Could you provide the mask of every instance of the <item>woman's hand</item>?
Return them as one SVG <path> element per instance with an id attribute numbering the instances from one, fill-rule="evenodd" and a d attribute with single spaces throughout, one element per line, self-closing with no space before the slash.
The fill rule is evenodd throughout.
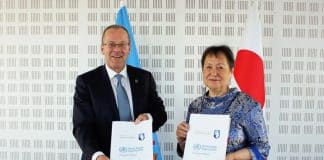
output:
<path id="1" fill-rule="evenodd" d="M 231 153 L 228 153 L 226 156 L 226 160 L 251 160 L 252 158 L 252 157 L 248 149 L 247 148 L 243 148 L 239 150 Z"/>
<path id="2" fill-rule="evenodd" d="M 235 160 L 234 153 L 230 153 L 226 155 L 226 159 L 224 160 Z"/>
<path id="3" fill-rule="evenodd" d="M 187 133 L 189 129 L 189 125 L 184 121 L 180 123 L 177 127 L 176 133 L 177 139 L 179 145 L 181 150 L 184 151 L 186 136 L 187 138 Z"/>
<path id="4" fill-rule="evenodd" d="M 186 138 L 188 130 L 189 130 L 189 125 L 184 121 L 180 123 L 177 127 L 176 133 L 177 139 L 179 143 L 184 142 Z"/>

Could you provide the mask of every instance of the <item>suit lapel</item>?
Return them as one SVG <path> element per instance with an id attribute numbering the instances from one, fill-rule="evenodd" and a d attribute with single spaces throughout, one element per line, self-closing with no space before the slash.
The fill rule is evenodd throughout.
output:
<path id="1" fill-rule="evenodd" d="M 139 114 L 140 110 L 140 105 L 141 93 L 138 92 L 141 91 L 141 87 L 140 83 L 141 81 L 140 77 L 136 74 L 136 72 L 131 66 L 127 66 L 127 73 L 129 78 L 131 89 L 132 95 L 133 107 L 134 113 L 134 117 L 136 120 L 136 116 Z"/>
<path id="2" fill-rule="evenodd" d="M 103 108 L 109 109 L 106 107 L 109 107 L 113 112 L 113 119 L 118 119 L 119 121 L 119 115 L 117 105 L 113 91 L 111 83 L 109 78 L 108 73 L 104 65 L 101 70 L 101 75 L 103 80 L 102 83 L 104 83 L 102 88 L 101 88 L 103 93 L 102 96 L 102 105 L 103 103 L 105 107 Z"/>

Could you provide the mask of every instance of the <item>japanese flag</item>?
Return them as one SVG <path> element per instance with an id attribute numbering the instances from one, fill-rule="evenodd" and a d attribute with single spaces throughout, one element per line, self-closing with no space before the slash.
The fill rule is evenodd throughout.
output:
<path id="1" fill-rule="evenodd" d="M 236 82 L 241 90 L 249 95 L 255 100 L 260 103 L 261 107 L 265 106 L 264 105 L 265 99 L 265 94 L 264 71 L 263 61 L 262 44 L 262 38 L 261 25 L 258 14 L 257 9 L 253 4 L 249 10 L 247 17 L 247 21 L 243 36 L 242 43 L 239 49 L 236 57 L 234 71 L 234 75 Z"/>

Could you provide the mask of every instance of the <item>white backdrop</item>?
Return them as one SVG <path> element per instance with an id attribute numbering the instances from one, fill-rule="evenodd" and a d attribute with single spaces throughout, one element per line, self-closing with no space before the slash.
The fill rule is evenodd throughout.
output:
<path id="1" fill-rule="evenodd" d="M 99 48 L 102 29 L 114 22 L 116 13 L 119 7 L 119 0 L 0 0 L 0 160 L 11 160 L 52 160 L 56 159 L 77 160 L 80 156 L 80 150 L 72 135 L 71 115 L 73 94 L 76 76 L 104 63 Z M 262 20 L 266 84 L 266 106 L 265 113 L 271 146 L 271 154 L 269 159 L 280 160 L 324 160 L 324 154 L 324 18 L 324 0 L 258 0 Z M 159 130 L 160 144 L 165 160 L 179 159 L 176 153 L 176 145 L 175 130 L 178 123 L 183 120 L 190 100 L 202 94 L 202 82 L 199 63 L 201 54 L 205 47 L 214 44 L 228 44 L 235 52 L 239 46 L 250 0 L 128 0 L 127 5 L 141 60 L 142 67 L 152 72 L 158 85 L 158 90 L 165 103 L 169 121 Z"/>

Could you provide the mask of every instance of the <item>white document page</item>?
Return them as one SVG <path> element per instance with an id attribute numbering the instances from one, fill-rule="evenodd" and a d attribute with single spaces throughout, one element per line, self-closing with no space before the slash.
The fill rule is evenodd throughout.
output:
<path id="1" fill-rule="evenodd" d="M 110 159 L 113 160 L 153 160 L 153 151 L 152 128 L 152 120 L 147 120 L 139 123 L 140 124 L 135 125 L 134 122 L 118 121 L 113 121 L 112 127 L 111 148 Z"/>
<path id="2" fill-rule="evenodd" d="M 191 114 L 190 119 L 189 126 L 190 126 L 189 130 L 187 134 L 186 143 L 184 153 L 183 160 L 224 160 L 226 155 L 227 142 L 229 130 L 230 123 L 230 119 L 229 115 L 202 114 Z"/>

